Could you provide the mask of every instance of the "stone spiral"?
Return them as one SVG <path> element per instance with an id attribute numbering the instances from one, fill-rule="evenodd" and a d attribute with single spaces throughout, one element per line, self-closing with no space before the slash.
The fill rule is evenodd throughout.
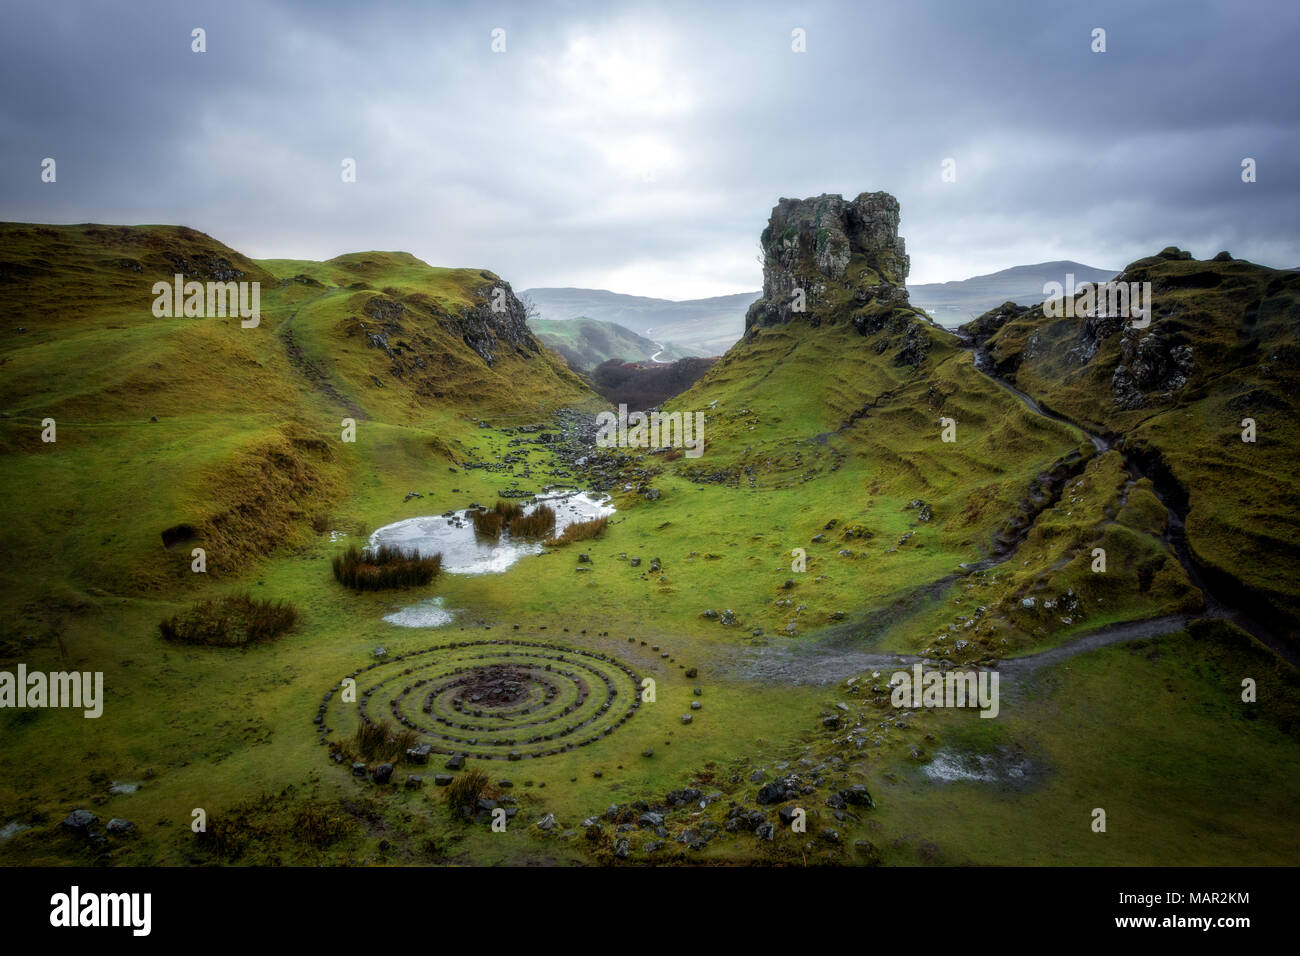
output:
<path id="1" fill-rule="evenodd" d="M 629 666 L 611 656 L 550 643 L 503 639 L 447 643 L 378 661 L 352 673 L 357 683 L 356 704 L 331 703 L 338 688 L 325 696 L 317 722 L 324 742 L 328 742 L 330 709 L 355 707 L 355 717 L 368 724 L 384 720 L 412 731 L 436 754 L 463 754 L 477 759 L 517 760 L 550 756 L 592 743 L 612 733 L 635 715 L 640 705 L 640 678 Z"/>

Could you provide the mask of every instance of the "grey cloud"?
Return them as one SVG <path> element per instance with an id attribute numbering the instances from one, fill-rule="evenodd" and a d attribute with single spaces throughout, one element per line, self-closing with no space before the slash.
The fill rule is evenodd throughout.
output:
<path id="1" fill-rule="evenodd" d="M 1173 242 L 1206 256 L 1221 248 L 1277 266 L 1299 266 L 1300 109 L 1295 98 L 1300 17 L 1288 0 L 1233 5 L 1175 2 L 1060 7 L 1040 3 L 598 4 L 84 3 L 14 5 L 0 43 L 0 217 L 35 221 L 185 222 L 256 256 L 318 258 L 366 248 L 404 248 L 433 263 L 491 267 L 520 287 L 586 283 L 673 298 L 758 288 L 756 237 L 778 197 L 885 189 L 899 196 L 915 281 L 940 281 L 1050 257 L 1115 267 Z M 58 184 L 39 183 L 39 162 L 46 155 L 59 160 Z M 359 183 L 343 186 L 337 172 L 344 156 L 358 160 Z M 193 26 L 207 29 L 208 53 L 188 50 Z M 1259 162 L 1258 183 L 1239 181 L 1244 155 Z M 1108 52 L 1089 53 L 1090 30 L 1106 28 Z M 490 53 L 490 30 L 506 28 L 508 53 Z M 790 30 L 806 29 L 808 53 L 791 53 Z M 941 183 L 939 163 L 956 158 L 958 182 Z"/>

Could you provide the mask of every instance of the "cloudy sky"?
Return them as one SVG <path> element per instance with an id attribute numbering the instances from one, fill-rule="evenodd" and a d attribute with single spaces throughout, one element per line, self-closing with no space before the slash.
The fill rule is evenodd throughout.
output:
<path id="1" fill-rule="evenodd" d="M 184 223 L 255 257 L 323 258 L 365 249 L 404 249 L 433 264 L 490 267 L 518 288 L 580 285 L 678 299 L 758 289 L 757 237 L 778 197 L 885 190 L 899 197 L 914 283 L 960 279 L 1017 264 L 1064 258 L 1114 268 L 1175 243 L 1204 258 L 1220 250 L 1278 267 L 1300 266 L 1300 4 L 1294 0 L 1079 3 L 855 0 L 841 3 L 601 3 L 143 2 L 5 0 L 0 41 L 0 219 L 45 222 Z M 57 161 L 57 183 L 40 182 L 43 158 Z M 1245 157 L 1257 162 L 1257 183 L 1241 182 Z M 356 160 L 357 182 L 341 182 L 343 159 Z M 206 30 L 206 53 L 191 52 L 195 27 Z M 1106 52 L 1092 53 L 1094 28 L 1105 29 Z M 955 160 L 955 183 L 941 180 L 947 158 Z M 804 31 L 806 52 L 792 50 L 794 30 Z M 493 52 L 493 30 L 504 30 L 504 52 Z"/>

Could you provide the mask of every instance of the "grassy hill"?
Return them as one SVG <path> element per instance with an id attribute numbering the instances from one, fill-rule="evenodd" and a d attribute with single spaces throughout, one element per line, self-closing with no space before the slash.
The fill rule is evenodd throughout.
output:
<path id="1" fill-rule="evenodd" d="M 1300 393 L 1300 275 L 1233 259 L 1226 252 L 1204 262 L 1174 248 L 1129 264 L 1117 281 L 1150 282 L 1155 303 L 1149 329 L 1136 329 L 1117 318 L 1046 318 L 1042 308 L 1003 307 L 977 319 L 965 329 L 984 343 L 995 366 L 1013 382 L 1068 418 L 1120 439 L 1121 447 L 1168 487 L 1169 494 L 1185 514 L 1187 543 L 1198 565 L 1229 590 L 1264 602 L 1291 632 L 1300 620 L 1300 526 L 1294 505 L 1300 494 L 1293 466 L 1300 448 L 1295 396 Z M 1244 419 L 1256 420 L 1256 441 L 1242 441 Z"/>
<path id="2" fill-rule="evenodd" d="M 477 419 L 530 419 L 562 405 L 596 400 L 576 377 L 521 327 L 505 337 L 485 304 L 485 291 L 507 285 L 487 271 L 434 269 L 405 253 L 357 253 L 322 263 L 250 260 L 206 235 L 184 227 L 42 226 L 2 224 L 0 282 L 5 290 L 0 339 L 0 444 L 8 503 L 0 544 L 6 577 L 35 564 L 69 588 L 138 594 L 189 579 L 190 544 L 206 546 L 211 574 L 247 573 L 269 550 L 301 544 L 312 520 L 329 514 L 359 477 L 380 468 L 388 480 L 439 480 L 462 456 Z M 217 278 L 261 283 L 261 323 L 252 329 L 231 318 L 155 318 L 152 285 L 179 273 L 202 282 Z M 179 528 L 187 547 L 166 549 L 162 533 Z M 358 421 L 356 443 L 341 441 L 344 417 Z M 55 420 L 57 442 L 41 442 L 42 420 Z"/>
<path id="3" fill-rule="evenodd" d="M 742 335 L 744 313 L 758 293 L 743 293 L 692 300 L 676 301 L 644 296 L 629 295 L 600 290 L 572 288 L 531 288 L 520 295 L 533 305 L 542 320 L 561 320 L 582 317 L 613 323 L 660 342 L 672 343 L 686 355 L 708 357 L 722 354 Z"/>
<path id="4" fill-rule="evenodd" d="M 671 342 L 659 343 L 614 323 L 580 317 L 566 320 L 531 320 L 529 327 L 540 341 L 559 354 L 576 370 L 589 371 L 604 362 L 615 358 L 625 362 L 648 362 L 654 360 L 666 363 L 695 354 L 683 352 Z"/>

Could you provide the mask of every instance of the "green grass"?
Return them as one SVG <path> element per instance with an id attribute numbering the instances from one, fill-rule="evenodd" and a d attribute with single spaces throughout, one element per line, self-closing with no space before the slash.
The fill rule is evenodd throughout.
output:
<path id="1" fill-rule="evenodd" d="M 1100 338 L 1095 356 L 1083 363 L 1078 357 L 1083 319 L 1045 319 L 1039 307 L 1007 323 L 991 338 L 990 351 L 996 361 L 1016 367 L 1015 382 L 1052 408 L 1097 430 L 1125 435 L 1128 447 L 1147 450 L 1162 462 L 1188 499 L 1187 535 L 1192 552 L 1204 566 L 1246 588 L 1287 618 L 1293 633 L 1300 618 L 1300 551 L 1294 543 L 1300 530 L 1295 509 L 1284 504 L 1300 498 L 1300 485 L 1292 467 L 1300 441 L 1294 400 L 1300 386 L 1300 276 L 1240 260 L 1202 261 L 1159 255 L 1130 264 L 1121 281 L 1151 281 L 1154 301 L 1151 327 L 1140 334 L 1191 347 L 1194 370 L 1185 385 L 1168 393 L 1150 388 L 1139 408 L 1121 408 L 1115 403 L 1112 379 L 1123 358 L 1121 332 Z M 1258 436 L 1255 443 L 1242 442 L 1242 419 L 1256 419 Z"/>
<path id="2" fill-rule="evenodd" d="M 1025 755 L 1038 770 L 1026 781 L 936 783 L 920 773 L 915 761 L 894 763 L 895 781 L 880 788 L 877 817 L 887 835 L 905 835 L 899 847 L 883 840 L 887 863 L 916 864 L 922 840 L 942 848 L 937 862 L 1029 865 L 1196 866 L 1291 865 L 1300 851 L 1300 829 L 1292 823 L 1293 781 L 1300 770 L 1300 752 L 1295 745 L 1296 673 L 1239 632 L 1215 626 L 1154 641 L 1117 646 L 1083 655 L 1037 676 L 1023 694 L 1003 704 L 1003 720 L 987 721 L 970 715 L 933 717 L 921 726 L 939 739 L 926 747 L 985 754 L 1000 746 Z M 1241 678 L 1254 675 L 1261 683 L 1257 704 L 1241 702 Z M 1092 810 L 1106 810 L 1106 833 L 1092 832 Z"/>
<path id="3" fill-rule="evenodd" d="M 992 722 L 930 715 L 863 752 L 828 744 L 819 717 L 853 695 L 840 688 L 747 679 L 747 654 L 807 643 L 832 624 L 851 649 L 921 651 L 978 605 L 1001 608 L 997 629 L 979 633 L 967 656 L 1017 654 L 1057 644 L 1087 627 L 1184 608 L 1190 592 L 1162 542 L 1162 513 L 1148 485 L 1128 483 L 1115 455 L 1088 458 L 1011 556 L 982 575 L 961 575 L 957 565 L 982 559 L 1043 470 L 1089 445 L 1076 430 L 1039 418 L 977 372 L 949 335 L 927 327 L 929 354 L 917 370 L 894 362 L 906 328 L 886 326 L 864 337 L 845 321 L 761 330 L 732 352 L 672 408 L 707 413 L 705 457 L 639 456 L 657 499 L 614 485 L 615 514 L 580 548 L 546 547 L 500 575 L 443 575 L 403 593 L 350 592 L 333 582 L 330 559 L 384 524 L 494 500 L 515 481 L 534 489 L 561 478 L 562 462 L 499 426 L 541 421 L 559 407 L 601 407 L 553 354 L 501 351 L 491 367 L 444 326 L 497 277 L 427 266 L 404 253 L 360 253 L 321 263 L 246 260 L 200 233 L 158 227 L 135 231 L 3 226 L 9 273 L 25 268 L 1 316 L 0 475 L 9 493 L 0 516 L 0 649 L 6 666 L 104 671 L 105 715 L 96 722 L 69 711 L 0 711 L 0 819 L 33 826 L 0 845 L 2 864 L 84 864 L 93 854 L 57 828 L 74 806 L 135 821 L 138 836 L 112 845 L 109 863 L 567 863 L 611 861 L 611 833 L 588 843 L 577 827 L 588 816 L 691 784 L 726 794 L 699 818 L 722 820 L 727 802 L 751 796 L 750 771 L 836 752 L 847 761 L 836 777 L 869 784 L 878 809 L 842 829 L 846 840 L 869 839 L 888 863 L 918 863 L 922 841 L 940 847 L 937 862 L 1053 862 L 1052 852 L 1078 862 L 1285 861 L 1297 842 L 1285 790 L 1300 753 L 1265 706 L 1249 721 L 1222 690 L 1246 671 L 1261 673 L 1261 699 L 1295 708 L 1296 688 L 1233 635 L 1214 630 L 1136 650 L 1110 647 L 1043 673 Z M 657 697 L 615 733 L 581 749 L 523 763 L 470 761 L 520 808 L 505 835 L 451 821 L 430 778 L 442 765 L 402 765 L 382 791 L 330 759 L 311 724 L 324 693 L 376 659 L 446 642 L 504 639 L 557 642 L 617 658 L 657 682 Z M 260 329 L 206 320 L 153 320 L 148 310 L 150 273 L 122 269 L 123 256 L 165 276 L 169 255 L 223 258 L 266 281 Z M 241 594 L 295 606 L 299 625 L 275 641 L 239 649 L 165 643 L 156 625 L 201 601 Z M 1052 771 L 1041 788 L 1011 793 L 967 783 L 938 788 L 918 778 L 910 747 L 1022 745 Z M 745 834 L 686 857 L 723 862 L 802 862 L 803 846 L 786 833 L 768 847 Z M 1018 610 L 1020 598 L 1072 590 L 1094 604 L 1074 623 Z M 437 595 L 456 620 L 434 631 L 388 625 L 385 614 Z M 1096 840 L 1073 812 L 1111 806 L 1112 839 Z M 1109 572 L 1097 577 L 1082 564 L 1097 542 L 1108 548 Z M 529 463 L 498 471 L 464 467 L 524 451 Z M 572 837 L 544 836 L 531 825 L 550 811 Z M 920 590 L 926 595 L 869 627 L 862 620 Z M 189 828 L 195 807 L 207 811 L 214 835 L 200 840 Z M 393 729 L 365 757 L 402 756 Z M 939 417 L 957 419 L 957 443 L 939 441 Z M 40 443 L 40 420 L 59 420 L 58 443 Z M 197 534 L 165 547 L 161 533 L 185 525 Z M 193 546 L 206 549 L 207 574 L 191 571 Z M 136 793 L 109 795 L 109 781 L 141 783 Z M 365 336 L 385 324 L 390 355 Z M 807 571 L 792 572 L 792 549 L 806 549 Z M 356 441 L 342 441 L 342 418 L 356 419 Z M 335 739 L 351 739 L 357 727 L 340 719 Z M 425 774 L 422 788 L 403 786 L 408 772 Z M 733 610 L 734 626 L 701 614 Z"/>

